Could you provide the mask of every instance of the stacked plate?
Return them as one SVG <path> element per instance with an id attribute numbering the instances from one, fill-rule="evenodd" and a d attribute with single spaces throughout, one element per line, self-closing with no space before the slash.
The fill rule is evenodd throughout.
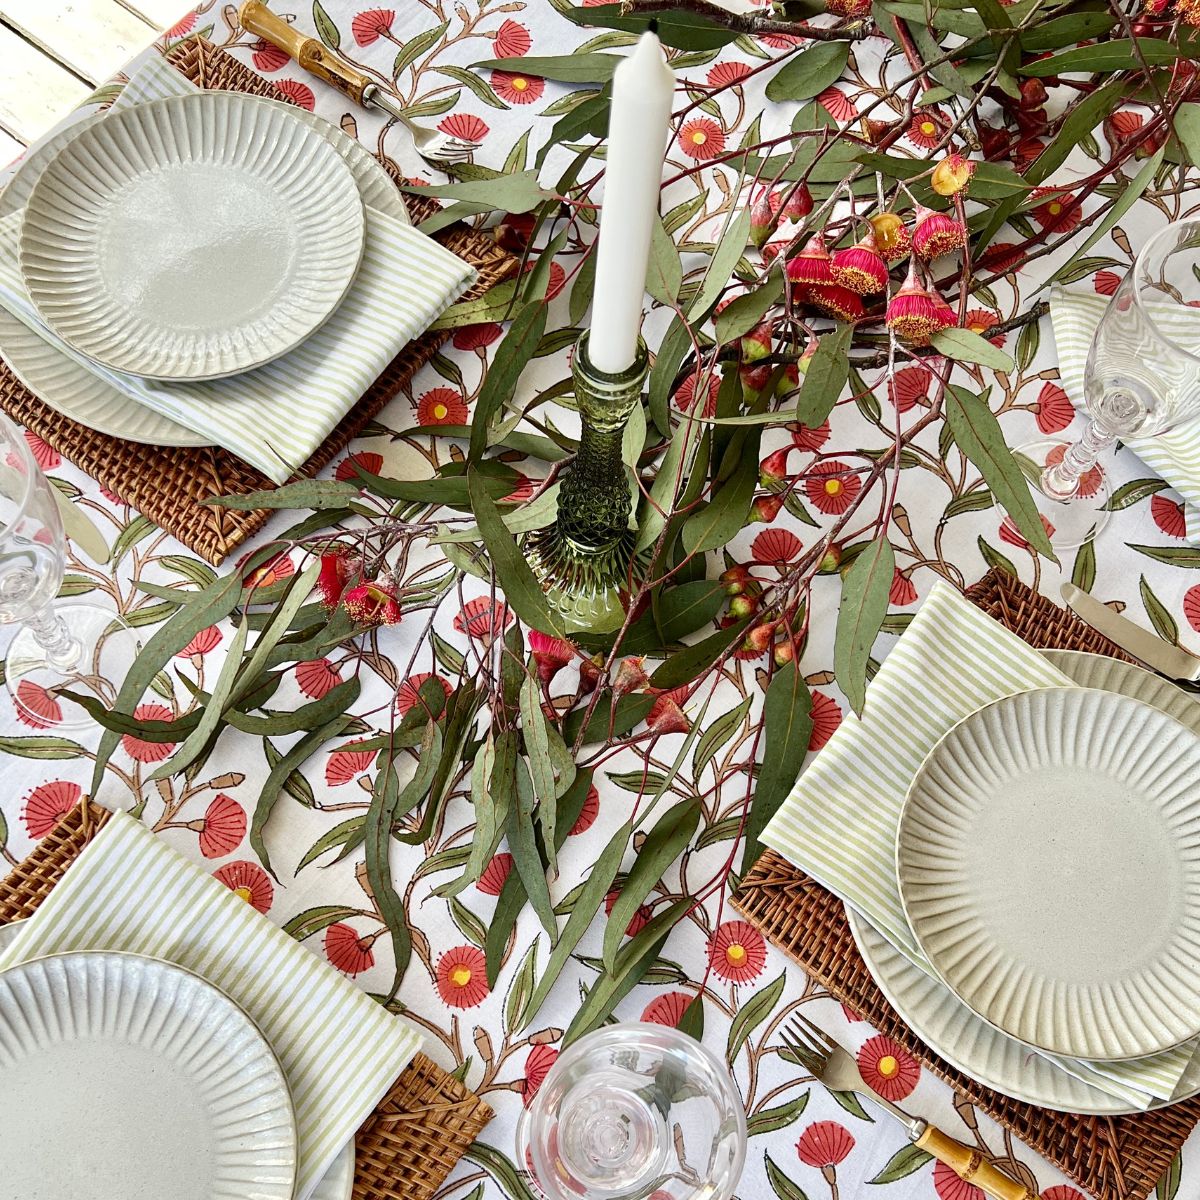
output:
<path id="1" fill-rule="evenodd" d="M 356 277 L 364 250 L 367 204 L 407 224 L 404 204 L 385 170 L 359 143 L 314 114 L 280 102 L 230 92 L 197 92 L 148 102 L 75 122 L 31 153 L 0 197 L 0 217 L 24 209 L 19 248 L 19 271 L 37 315 L 79 358 L 66 355 L 0 307 L 0 352 L 24 385 L 52 408 L 98 431 L 129 440 L 169 446 L 209 445 L 212 439 L 145 407 L 105 379 L 105 370 L 175 383 L 228 377 L 262 366 L 300 345 L 335 312 Z"/>
<path id="2" fill-rule="evenodd" d="M 1181 736 L 1181 726 L 1200 736 L 1200 704 L 1155 674 L 1112 659 L 1069 651 L 1048 651 L 1047 657 L 1079 686 L 1025 691 L 987 706 L 955 725 L 931 751 L 909 787 L 896 839 L 897 876 L 906 918 L 932 975 L 911 961 L 852 909 L 847 910 L 859 951 L 886 998 L 917 1034 L 949 1063 L 993 1089 L 1041 1107 L 1114 1115 L 1147 1107 L 1087 1081 L 1136 1079 L 1139 1069 L 1170 1054 L 1187 1064 L 1168 1103 L 1200 1092 L 1200 1064 L 1186 1058 L 1200 1030 L 1200 737 Z"/>
<path id="3" fill-rule="evenodd" d="M 0 1128 L 4 1128 L 6 1195 L 91 1197 L 173 1197 L 177 1200 L 292 1200 L 298 1159 L 296 1124 L 287 1081 L 273 1050 L 251 1019 L 224 992 L 176 965 L 136 955 L 100 951 L 51 955 L 0 971 Z M 349 1145 L 311 1194 L 311 1200 L 348 1200 L 353 1186 L 354 1151 Z M 16 924 L 0 927 L 0 949 L 9 941 Z"/>

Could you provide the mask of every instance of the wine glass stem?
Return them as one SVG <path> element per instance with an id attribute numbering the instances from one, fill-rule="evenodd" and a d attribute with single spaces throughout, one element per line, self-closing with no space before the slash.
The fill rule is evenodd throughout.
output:
<path id="1" fill-rule="evenodd" d="M 83 651 L 82 643 L 72 637 L 65 622 L 52 607 L 48 606 L 26 622 L 38 645 L 44 651 L 48 663 L 56 669 L 65 673 L 77 667 Z"/>
<path id="2" fill-rule="evenodd" d="M 1041 485 L 1044 492 L 1053 499 L 1064 501 L 1072 499 L 1078 494 L 1081 480 L 1096 465 L 1099 458 L 1116 440 L 1116 436 L 1096 420 L 1092 418 L 1079 441 L 1069 447 L 1060 461 L 1046 466 L 1041 477 Z"/>

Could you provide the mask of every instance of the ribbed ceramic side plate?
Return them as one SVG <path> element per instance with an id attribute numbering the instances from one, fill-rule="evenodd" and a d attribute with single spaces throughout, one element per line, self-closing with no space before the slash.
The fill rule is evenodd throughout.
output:
<path id="1" fill-rule="evenodd" d="M 51 408 L 99 432 L 132 441 L 163 446 L 205 446 L 212 440 L 156 413 L 109 385 L 105 380 L 56 350 L 0 307 L 0 354 L 24 386 Z M 283 102 L 247 97 L 261 104 L 276 107 L 326 139 L 351 170 L 365 204 L 408 224 L 407 207 L 385 169 L 361 144 L 321 117 Z M 86 127 L 104 120 L 108 114 L 96 114 L 63 130 L 29 152 L 0 196 L 0 217 L 24 205 L 47 164 Z"/>
<path id="2" fill-rule="evenodd" d="M 294 1117 L 283 1071 L 257 1028 L 223 993 L 177 966 L 133 955 L 91 951 L 36 959 L 0 973 L 0 1123 L 4 1147 L 4 1195 L 66 1197 L 78 1200 L 291 1200 L 294 1186 L 297 1150 Z"/>
<path id="3" fill-rule="evenodd" d="M 1096 1059 L 1138 1058 L 1170 1047 L 1200 1031 L 1200 796 L 1200 739 L 1158 710 L 1138 700 L 1090 688 L 1052 688 L 1022 693 L 987 706 L 956 725 L 927 757 L 908 793 L 897 835 L 897 873 L 906 915 L 924 954 L 947 986 L 982 1018 L 1020 1041 L 1065 1056 Z"/>
<path id="4" fill-rule="evenodd" d="M 331 315 L 353 280 L 363 249 L 366 218 L 351 170 L 324 139 L 279 109 L 221 91 L 149 102 L 114 114 L 80 132 L 43 171 L 30 196 L 22 229 L 20 269 L 39 314 L 66 340 L 104 366 L 161 379 L 210 379 L 262 365 L 297 345 Z"/>

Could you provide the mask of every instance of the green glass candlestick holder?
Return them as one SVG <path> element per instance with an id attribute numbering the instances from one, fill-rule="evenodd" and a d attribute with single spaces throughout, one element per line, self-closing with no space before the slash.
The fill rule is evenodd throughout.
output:
<path id="1" fill-rule="evenodd" d="M 639 403 L 649 362 L 645 342 L 639 337 L 635 359 L 628 369 L 615 375 L 600 371 L 590 362 L 587 331 L 576 342 L 573 364 L 574 393 L 582 422 L 578 455 L 563 479 L 559 495 L 557 521 L 526 536 L 524 547 L 528 562 L 543 589 L 549 607 L 560 616 L 568 633 L 610 633 L 620 629 L 626 618 L 625 600 L 636 587 L 644 566 L 635 552 L 636 532 L 630 528 L 631 494 L 622 458 L 623 433 L 634 406 Z"/>

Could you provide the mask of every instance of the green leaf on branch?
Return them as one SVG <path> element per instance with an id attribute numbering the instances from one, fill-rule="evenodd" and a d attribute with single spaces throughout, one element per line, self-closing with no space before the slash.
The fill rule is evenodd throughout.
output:
<path id="1" fill-rule="evenodd" d="M 745 830 L 745 838 L 740 874 L 744 879 L 762 851 L 760 839 L 762 832 L 791 790 L 806 756 L 813 727 L 811 694 L 796 664 L 793 660 L 775 672 L 767 688 L 764 704 L 764 750 Z"/>
<path id="2" fill-rule="evenodd" d="M 280 487 L 243 494 L 226 495 L 208 499 L 202 502 L 212 506 L 241 511 L 265 509 L 305 509 L 324 510 L 344 508 L 349 500 L 359 498 L 359 489 L 349 482 L 333 480 L 303 480 Z"/>
<path id="3" fill-rule="evenodd" d="M 553 198 L 552 194 L 541 186 L 534 169 L 484 180 L 472 180 L 448 184 L 416 186 L 407 184 L 398 185 L 401 191 L 426 197 L 445 198 L 483 206 L 482 211 L 498 210 L 513 213 L 524 213 Z"/>
<path id="4" fill-rule="evenodd" d="M 982 336 L 967 328 L 951 327 L 934 333 L 931 340 L 933 347 L 947 357 L 960 362 L 975 363 L 1005 372 L 1011 372 L 1015 366 L 1012 356 Z"/>
<path id="5" fill-rule="evenodd" d="M 735 40 L 737 34 L 707 17 L 684 9 L 671 9 L 648 14 L 627 13 L 623 4 L 609 3 L 595 6 L 579 6 L 560 9 L 561 14 L 576 24 L 586 27 L 592 26 L 639 34 L 650 28 L 653 22 L 659 38 L 665 46 L 682 50 L 706 50 L 719 48 Z"/>
<path id="6" fill-rule="evenodd" d="M 751 619 L 746 617 L 735 624 L 719 630 L 698 642 L 685 647 L 671 656 L 654 671 L 650 680 L 652 686 L 659 689 L 668 690 L 690 682 L 714 664 L 728 648 L 743 636 Z"/>
<path id="7" fill-rule="evenodd" d="M 1021 75 L 1042 77 L 1071 72 L 1094 73 L 1139 70 L 1140 65 L 1132 40 L 1120 39 L 1089 46 L 1078 46 L 1026 64 L 1018 70 Z M 1174 63 L 1181 55 L 1180 49 L 1163 39 L 1137 38 L 1137 49 L 1144 61 L 1151 66 Z"/>
<path id="8" fill-rule="evenodd" d="M 764 1162 L 768 1181 L 779 1200 L 810 1200 L 804 1190 L 789 1177 L 782 1170 L 771 1158 L 769 1154 L 764 1153 Z"/>
<path id="9" fill-rule="evenodd" d="M 547 305 L 540 299 L 532 299 L 517 313 L 479 392 L 472 421 L 468 459 L 473 462 L 482 457 L 489 443 L 489 427 L 493 419 L 512 398 L 519 378 L 531 359 L 545 330 L 548 314 Z"/>
<path id="10" fill-rule="evenodd" d="M 715 332 L 718 343 L 726 344 L 740 338 L 760 323 L 768 310 L 783 294 L 784 282 L 782 270 L 772 269 L 763 283 L 752 291 L 733 299 L 715 318 Z"/>
<path id="11" fill-rule="evenodd" d="M 0 736 L 0 754 L 39 760 L 66 760 L 85 757 L 88 753 L 83 746 L 66 738 L 51 736 Z"/>
<path id="12" fill-rule="evenodd" d="M 844 577 L 835 635 L 835 678 L 855 713 L 861 717 L 865 705 L 867 668 L 870 652 L 887 611 L 895 567 L 892 548 L 885 532 L 867 545 L 856 557 Z"/>
<path id="13" fill-rule="evenodd" d="M 738 429 L 728 447 L 723 464 L 732 463 L 731 473 L 727 479 L 719 481 L 709 502 L 693 512 L 683 525 L 682 540 L 687 554 L 698 554 L 724 547 L 746 523 L 759 477 L 758 447 L 761 431 L 756 429 Z"/>
<path id="14" fill-rule="evenodd" d="M 395 57 L 392 67 L 392 75 L 395 79 L 409 66 L 428 51 L 448 29 L 449 22 L 443 22 L 413 36 L 405 41 Z"/>
<path id="15" fill-rule="evenodd" d="M 679 252 L 670 236 L 665 229 L 661 218 L 656 216 L 653 227 L 649 262 L 647 272 L 646 289 L 653 298 L 668 307 L 674 307 L 682 282 L 682 269 Z"/>
<path id="16" fill-rule="evenodd" d="M 616 68 L 623 59 L 617 55 L 601 53 L 585 53 L 565 56 L 524 56 L 501 59 L 490 59 L 472 63 L 471 68 L 515 72 L 566 83 L 606 83 L 611 79 Z"/>
<path id="17" fill-rule="evenodd" d="M 528 764 L 525 759 L 517 758 L 515 764 L 515 803 L 510 807 L 507 826 L 509 846 L 513 853 L 515 869 L 523 884 L 527 898 L 552 941 L 557 937 L 557 924 L 546 878 L 546 866 L 539 851 L 533 823 L 533 812 L 535 797 Z"/>
<path id="18" fill-rule="evenodd" d="M 817 428 L 828 418 L 849 378 L 849 350 L 854 327 L 848 323 L 838 325 L 833 333 L 822 337 L 810 362 L 797 398 L 795 419 L 808 428 Z"/>
<path id="19" fill-rule="evenodd" d="M 340 33 L 336 25 L 328 15 L 319 0 L 313 0 L 312 13 L 315 27 L 322 42 L 335 51 L 340 48 Z"/>
<path id="20" fill-rule="evenodd" d="M 748 244 L 751 216 L 747 206 L 728 221 L 713 252 L 700 288 L 688 310 L 689 321 L 701 322 L 715 305 L 732 275 Z"/>
<path id="21" fill-rule="evenodd" d="M 774 101 L 804 100 L 816 96 L 839 79 L 848 61 L 850 43 L 841 41 L 817 42 L 789 59 L 767 84 L 766 93 L 768 99 Z"/>
<path id="22" fill-rule="evenodd" d="M 1028 544 L 1044 556 L 1057 562 L 1024 475 L 1016 459 L 1006 443 L 996 417 L 980 397 L 962 387 L 950 384 L 945 395 L 946 419 L 958 447 L 979 470 L 991 492 Z"/>

